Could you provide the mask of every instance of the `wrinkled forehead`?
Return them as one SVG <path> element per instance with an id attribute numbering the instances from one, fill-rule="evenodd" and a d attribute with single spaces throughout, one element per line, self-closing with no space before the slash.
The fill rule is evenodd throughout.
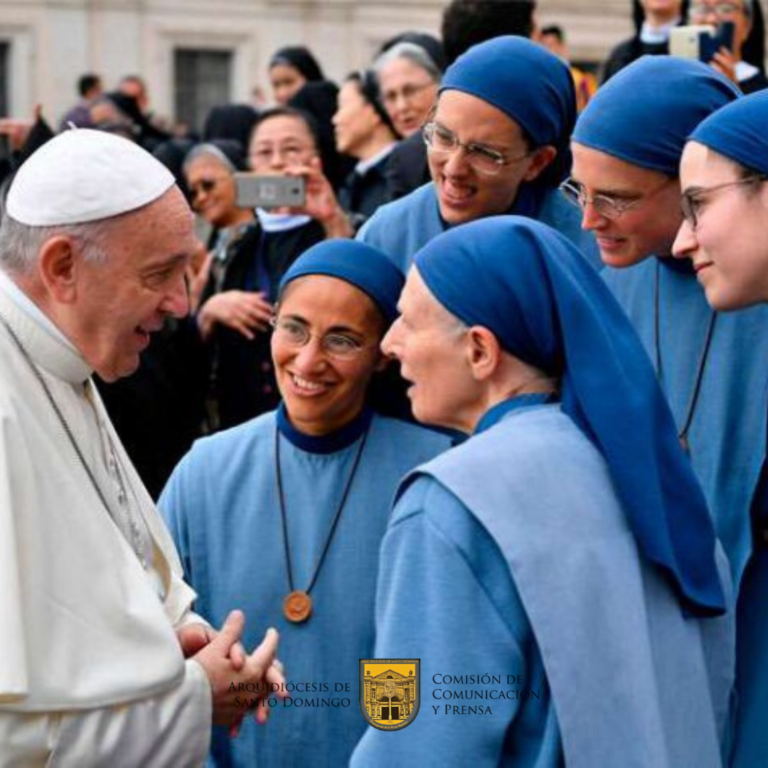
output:
<path id="1" fill-rule="evenodd" d="M 454 325 L 463 322 L 442 305 L 430 290 L 420 274 L 416 266 L 412 266 L 408 273 L 405 285 L 398 304 L 398 309 L 402 315 L 418 318 L 421 325 L 438 326 Z"/>

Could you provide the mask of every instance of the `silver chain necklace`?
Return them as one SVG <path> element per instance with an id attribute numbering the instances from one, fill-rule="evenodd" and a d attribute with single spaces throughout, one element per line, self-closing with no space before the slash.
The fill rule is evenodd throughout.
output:
<path id="1" fill-rule="evenodd" d="M 148 567 L 148 542 L 128 504 L 128 496 L 117 456 L 111 439 L 94 406 L 94 412 L 100 429 L 105 435 L 113 473 L 119 487 L 118 499 L 123 526 L 118 521 L 83 454 L 66 419 L 60 409 L 42 375 L 16 333 L 1 314 L 0 321 L 42 388 L 80 463 L 103 506 L 120 531 L 130 530 L 130 545 L 146 571 Z M 86 387 L 91 383 L 86 381 Z"/>

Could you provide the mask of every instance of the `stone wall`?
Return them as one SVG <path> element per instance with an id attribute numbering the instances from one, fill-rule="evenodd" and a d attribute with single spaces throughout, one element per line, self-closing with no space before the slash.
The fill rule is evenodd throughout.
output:
<path id="1" fill-rule="evenodd" d="M 11 114 L 28 115 L 35 103 L 43 103 L 47 115 L 55 121 L 76 100 L 75 83 L 81 72 L 92 71 L 102 74 L 109 89 L 123 73 L 141 73 L 148 83 L 153 106 L 157 113 L 173 117 L 174 91 L 173 53 L 176 47 L 232 51 L 231 99 L 248 102 L 253 85 L 262 85 L 268 93 L 265 67 L 272 51 L 281 45 L 304 43 L 314 50 L 329 76 L 337 80 L 365 63 L 383 40 L 407 28 L 438 32 L 444 0 L 281 0 L 274 2 L 247 0 L 0 0 L 0 40 L 10 41 L 10 83 L 0 85 L 6 87 Z M 558 22 L 567 30 L 572 55 L 574 59 L 600 61 L 613 44 L 630 33 L 629 4 L 626 0 L 542 0 L 538 14 L 539 24 Z"/>

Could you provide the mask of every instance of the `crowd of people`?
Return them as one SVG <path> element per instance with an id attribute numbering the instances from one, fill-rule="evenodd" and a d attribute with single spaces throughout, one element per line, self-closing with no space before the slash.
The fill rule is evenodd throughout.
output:
<path id="1" fill-rule="evenodd" d="M 636 7 L 637 34 L 613 49 L 600 83 L 568 62 L 562 28 L 536 29 L 534 0 L 496 3 L 452 0 L 443 14 L 441 39 L 411 30 L 386 42 L 367 67 L 333 84 L 307 47 L 280 47 L 268 61 L 273 104 L 216 106 L 198 135 L 176 135 L 153 116 L 144 80 L 131 74 L 106 94 L 98 75 L 82 76 L 79 100 L 54 131 L 40 112 L 29 126 L 11 121 L 16 150 L 3 170 L 0 236 L 0 766 L 390 766 L 768 766 L 768 363 L 768 97 L 760 0 L 642 0 Z M 364 714 L 361 659 L 419 659 L 418 701 L 387 693 Z M 683 23 L 727 25 L 733 40 L 707 63 L 668 55 L 672 29 Z M 299 200 L 253 205 L 243 191 L 252 179 L 301 182 Z M 500 675 L 512 685 L 484 685 Z"/>

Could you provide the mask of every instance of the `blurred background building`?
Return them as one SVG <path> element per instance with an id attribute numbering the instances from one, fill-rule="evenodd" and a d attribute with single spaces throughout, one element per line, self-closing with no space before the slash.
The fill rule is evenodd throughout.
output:
<path id="1" fill-rule="evenodd" d="M 311 47 L 329 77 L 338 80 L 351 70 L 366 64 L 381 42 L 402 30 L 414 29 L 437 33 L 445 0 L 214 0 L 0 0 L 0 115 L 28 116 L 36 103 L 45 105 L 45 114 L 55 125 L 75 99 L 77 78 L 84 72 L 98 72 L 109 89 L 125 74 L 140 74 L 147 83 L 153 113 L 197 128 L 211 105 L 253 101 L 254 88 L 267 89 L 267 62 L 272 52 L 282 45 L 301 44 Z M 537 15 L 539 27 L 556 22 L 566 30 L 572 60 L 583 66 L 601 62 L 612 46 L 632 32 L 630 0 L 540 0 Z"/>

